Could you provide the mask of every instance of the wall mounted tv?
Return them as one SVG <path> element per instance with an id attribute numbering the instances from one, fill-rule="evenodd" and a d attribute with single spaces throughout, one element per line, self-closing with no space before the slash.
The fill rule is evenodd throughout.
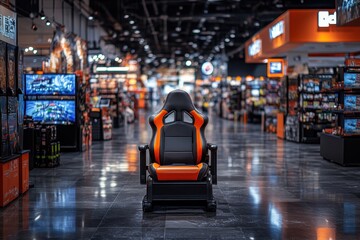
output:
<path id="1" fill-rule="evenodd" d="M 360 88 L 360 73 L 353 73 L 347 72 L 345 73 L 344 74 L 344 87 L 347 88 Z"/>
<path id="2" fill-rule="evenodd" d="M 75 101 L 73 100 L 30 100 L 26 102 L 25 111 L 25 115 L 32 116 L 34 121 L 39 122 L 46 124 L 74 124 L 76 119 L 76 114 Z"/>
<path id="3" fill-rule="evenodd" d="M 353 95 L 345 94 L 344 97 L 344 109 L 347 111 L 360 111 L 360 95 Z"/>
<path id="4" fill-rule="evenodd" d="M 75 74 L 45 74 L 41 75 L 35 74 L 25 74 L 25 95 L 32 95 L 36 96 L 43 95 L 50 95 L 48 96 L 57 95 L 75 95 L 76 87 L 76 78 Z"/>
<path id="5" fill-rule="evenodd" d="M 345 119 L 344 122 L 344 134 L 360 134 L 360 119 Z"/>

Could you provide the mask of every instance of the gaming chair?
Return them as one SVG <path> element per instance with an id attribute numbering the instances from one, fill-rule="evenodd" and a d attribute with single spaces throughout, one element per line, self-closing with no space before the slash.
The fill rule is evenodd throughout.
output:
<path id="1" fill-rule="evenodd" d="M 143 200 L 143 211 L 153 211 L 153 201 L 184 200 L 191 200 L 204 201 L 207 211 L 216 211 L 216 202 L 213 197 L 212 184 L 217 184 L 217 145 L 206 143 L 204 132 L 206 126 L 208 122 L 208 118 L 197 110 L 194 106 L 188 93 L 181 90 L 175 90 L 169 93 L 163 107 L 148 119 L 152 129 L 152 137 L 149 145 L 142 145 L 138 146 L 140 153 L 140 184 L 147 184 L 147 192 Z M 146 153 L 149 149 L 149 162 L 147 164 Z M 209 150 L 211 154 L 211 159 L 209 162 Z"/>

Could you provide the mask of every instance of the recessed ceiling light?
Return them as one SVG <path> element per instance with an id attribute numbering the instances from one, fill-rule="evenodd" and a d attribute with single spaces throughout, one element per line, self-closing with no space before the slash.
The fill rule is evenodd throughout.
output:
<path id="1" fill-rule="evenodd" d="M 124 16 L 125 19 L 129 18 L 129 16 L 130 15 L 126 14 Z"/>
<path id="2" fill-rule="evenodd" d="M 254 26 L 259 27 L 260 25 L 260 24 L 257 20 L 255 23 L 254 21 Z"/>
<path id="3" fill-rule="evenodd" d="M 140 34 L 140 31 L 139 30 L 135 30 L 134 33 L 136 34 Z"/>
<path id="4" fill-rule="evenodd" d="M 178 32 L 180 32 L 181 31 L 181 27 L 177 27 L 174 29 Z"/>
<path id="5" fill-rule="evenodd" d="M 193 31 L 191 31 L 195 34 L 196 34 L 200 33 L 200 29 L 193 29 Z"/>
<path id="6" fill-rule="evenodd" d="M 229 38 L 225 38 L 225 42 L 230 42 L 230 39 Z"/>
<path id="7" fill-rule="evenodd" d="M 129 21 L 130 24 L 134 24 L 136 22 L 132 20 Z"/>
<path id="8" fill-rule="evenodd" d="M 94 18 L 94 17 L 90 15 L 88 18 L 88 20 L 92 21 Z"/>
<path id="9" fill-rule="evenodd" d="M 230 34 L 231 39 L 232 38 L 235 38 L 235 34 Z"/>

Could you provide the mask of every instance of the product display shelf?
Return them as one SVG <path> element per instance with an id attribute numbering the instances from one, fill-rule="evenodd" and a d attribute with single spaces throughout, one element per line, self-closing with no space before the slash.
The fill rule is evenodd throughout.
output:
<path id="1" fill-rule="evenodd" d="M 111 74 L 107 75 L 93 75 L 91 81 L 91 97 L 101 97 L 101 99 L 110 99 L 110 114 L 112 118 L 114 128 L 120 128 L 123 118 L 121 111 L 121 86 L 120 81 L 123 77 Z"/>
<path id="2" fill-rule="evenodd" d="M 246 83 L 245 100 L 246 98 L 246 108 L 248 115 L 248 121 L 251 123 L 261 123 L 262 117 L 264 113 L 266 102 L 266 84 L 265 80 L 256 79 Z"/>
<path id="3" fill-rule="evenodd" d="M 336 116 L 332 111 L 338 106 L 338 91 L 333 91 L 332 86 L 336 84 L 337 78 L 335 75 L 327 74 L 314 74 L 312 75 L 301 75 L 296 79 L 287 79 L 287 97 L 288 99 L 286 103 L 287 114 L 286 121 L 286 139 L 292 141 L 306 143 L 320 143 L 320 135 L 323 129 L 336 126 Z"/>
<path id="4" fill-rule="evenodd" d="M 321 156 L 325 159 L 339 164 L 344 166 L 353 165 L 360 165 L 360 147 L 359 149 L 360 143 L 360 68 L 342 68 L 339 75 L 341 79 L 337 87 L 331 90 L 338 92 L 339 96 L 339 105 L 334 110 L 330 111 L 337 116 L 336 127 L 327 129 L 321 134 L 320 151 Z"/>
<path id="5" fill-rule="evenodd" d="M 286 140 L 297 142 L 301 141 L 300 140 L 299 124 L 298 115 L 299 96 L 298 85 L 298 79 L 296 78 L 286 78 L 285 82 L 286 88 L 286 110 L 285 131 L 285 136 Z"/>
<path id="6" fill-rule="evenodd" d="M 274 133 L 278 132 L 277 131 L 277 115 L 279 111 L 280 105 L 280 82 L 277 80 L 273 79 L 270 79 L 266 80 L 266 104 L 264 107 L 265 116 L 263 129 L 267 132 Z"/>

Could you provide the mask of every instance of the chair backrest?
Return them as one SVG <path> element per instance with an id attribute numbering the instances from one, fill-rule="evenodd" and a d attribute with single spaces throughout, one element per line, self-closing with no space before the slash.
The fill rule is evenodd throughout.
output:
<path id="1" fill-rule="evenodd" d="M 149 148 L 150 152 L 151 161 L 163 165 L 193 165 L 204 161 L 206 156 L 206 140 L 204 134 L 205 128 L 208 122 L 208 118 L 196 109 L 188 93 L 181 90 L 174 90 L 168 94 L 163 107 L 156 113 L 149 118 L 149 122 L 152 128 L 153 133 Z"/>

